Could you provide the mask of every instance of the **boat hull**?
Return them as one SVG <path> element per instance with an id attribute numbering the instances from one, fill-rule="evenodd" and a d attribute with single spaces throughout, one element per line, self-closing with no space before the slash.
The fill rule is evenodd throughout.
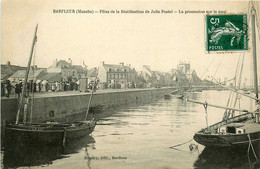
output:
<path id="1" fill-rule="evenodd" d="M 249 145 L 249 141 L 248 134 L 230 135 L 214 135 L 197 133 L 194 136 L 194 140 L 200 144 L 205 146 L 208 147 L 228 147 L 243 146 L 247 146 Z M 251 133 L 249 133 L 252 144 L 260 144 L 260 130 L 259 132 Z"/>
<path id="2" fill-rule="evenodd" d="M 247 113 L 247 114 L 240 115 L 229 119 L 226 121 L 222 121 L 213 125 L 209 126 L 209 129 L 205 128 L 196 133 L 195 133 L 194 137 L 193 137 L 196 142 L 207 147 L 231 147 L 244 146 L 248 146 L 249 144 L 249 137 L 247 136 L 250 136 L 251 143 L 259 145 L 260 143 L 260 131 L 250 132 L 251 133 L 237 134 L 224 134 L 213 132 L 207 132 L 210 131 L 215 131 L 222 126 L 230 123 L 237 122 L 245 122 L 252 119 L 251 114 Z"/>
<path id="3" fill-rule="evenodd" d="M 14 125 L 6 125 L 5 130 L 5 143 L 16 141 L 16 142 L 20 142 L 22 144 L 24 143 L 29 144 L 27 143 L 34 144 L 49 144 L 47 145 L 55 144 L 59 144 L 64 142 L 65 141 L 73 140 L 90 134 L 91 133 L 92 133 L 95 127 L 96 123 L 95 121 L 91 121 L 93 122 L 86 123 L 82 122 L 82 124 L 78 124 L 78 126 L 71 126 L 67 124 L 58 126 L 49 125 L 49 128 L 46 123 L 45 125 L 40 127 L 35 125 L 30 125 L 26 126 L 18 125 L 12 124 Z"/>

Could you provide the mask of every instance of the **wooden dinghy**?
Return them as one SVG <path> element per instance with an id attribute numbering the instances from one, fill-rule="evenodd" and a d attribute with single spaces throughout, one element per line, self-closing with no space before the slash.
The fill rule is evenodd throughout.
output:
<path id="1" fill-rule="evenodd" d="M 61 143 L 88 135 L 93 132 L 93 131 L 95 127 L 96 123 L 93 119 L 92 121 L 86 121 L 70 123 L 42 123 L 28 124 L 24 123 L 20 124 L 6 124 L 5 128 L 5 132 L 6 140 L 7 141 L 10 139 L 16 139 L 22 142 L 34 144 L 45 144 L 49 145 L 54 144 L 59 144 Z"/>

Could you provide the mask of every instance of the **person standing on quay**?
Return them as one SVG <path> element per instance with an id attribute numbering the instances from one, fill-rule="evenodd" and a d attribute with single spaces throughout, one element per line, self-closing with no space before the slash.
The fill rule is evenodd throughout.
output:
<path id="1" fill-rule="evenodd" d="M 7 91 L 7 97 L 9 98 L 11 91 L 11 87 L 12 87 L 9 80 L 8 79 L 6 87 Z"/>
<path id="2" fill-rule="evenodd" d="M 1 82 L 1 96 L 2 98 L 5 94 L 5 87 L 3 82 Z"/>
<path id="3" fill-rule="evenodd" d="M 21 83 L 16 83 L 15 88 L 15 93 L 16 93 L 18 98 L 20 98 L 21 88 Z"/>
<path id="4" fill-rule="evenodd" d="M 41 89 L 42 85 L 40 81 L 38 84 L 38 91 L 41 92 Z"/>

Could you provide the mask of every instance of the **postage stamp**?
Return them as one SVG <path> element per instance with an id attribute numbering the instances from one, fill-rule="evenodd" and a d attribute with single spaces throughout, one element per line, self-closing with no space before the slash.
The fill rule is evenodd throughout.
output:
<path id="1" fill-rule="evenodd" d="M 209 51 L 235 51 L 248 50 L 248 33 L 247 16 L 246 14 L 242 15 L 243 14 L 239 15 L 207 15 L 206 18 L 206 50 Z"/>

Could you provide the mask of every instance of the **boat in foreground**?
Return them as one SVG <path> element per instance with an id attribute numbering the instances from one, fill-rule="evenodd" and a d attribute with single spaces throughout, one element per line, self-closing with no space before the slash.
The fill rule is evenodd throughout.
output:
<path id="1" fill-rule="evenodd" d="M 227 103 L 227 106 L 221 106 L 210 104 L 206 102 L 201 102 L 193 100 L 187 100 L 194 103 L 202 104 L 205 108 L 206 118 L 207 127 L 195 133 L 194 138 L 195 141 L 207 147 L 248 147 L 248 152 L 251 148 L 254 152 L 254 145 L 260 145 L 260 101 L 258 95 L 258 84 L 256 51 L 255 20 L 255 14 L 256 12 L 254 7 L 252 4 L 251 17 L 252 43 L 253 45 L 252 49 L 253 61 L 254 82 L 255 92 L 255 97 L 238 91 L 239 87 L 236 89 L 229 88 L 218 83 L 217 84 L 232 91 L 236 93 L 236 99 L 232 104 L 232 93 L 230 93 Z M 226 110 L 224 114 L 223 120 L 218 123 L 209 126 L 207 116 L 207 106 L 213 106 L 211 107 L 221 108 Z M 235 108 L 238 99 L 240 99 L 237 95 L 242 95 L 249 98 L 254 100 L 257 106 L 251 111 L 239 109 Z M 243 68 L 243 64 L 241 64 L 241 70 L 238 74 L 239 74 L 239 86 L 241 81 L 241 76 Z M 235 115 L 235 112 L 238 112 L 242 115 Z M 234 79 L 234 84 L 236 84 L 236 75 Z"/>
<path id="2" fill-rule="evenodd" d="M 22 142 L 24 142 L 34 144 L 49 144 L 47 145 L 54 144 L 60 144 L 66 141 L 72 140 L 78 138 L 88 135 L 93 132 L 93 131 L 95 127 L 96 123 L 93 119 L 92 121 L 85 121 L 69 123 L 52 123 L 54 122 L 46 123 L 30 123 L 26 124 L 22 123 L 16 124 L 6 124 L 5 126 L 5 130 L 6 142 L 10 139 L 16 139 Z"/>
<path id="3" fill-rule="evenodd" d="M 255 145 L 256 144 L 260 144 L 260 123 L 255 123 L 254 121 L 255 119 L 250 112 L 245 114 L 241 115 L 228 119 L 228 121 L 225 120 L 212 125 L 197 132 L 194 136 L 194 140 L 200 144 L 205 146 L 208 147 L 227 147 L 248 146 L 250 142 L 251 143 Z"/>
<path id="4" fill-rule="evenodd" d="M 80 121 L 67 123 L 49 122 L 43 123 L 32 123 L 32 116 L 34 111 L 32 110 L 33 106 L 31 105 L 31 113 L 30 115 L 31 119 L 26 118 L 29 113 L 27 109 L 29 107 L 28 105 L 30 96 L 28 94 L 26 99 L 25 97 L 25 92 L 27 84 L 29 71 L 30 71 L 32 57 L 37 37 L 37 32 L 38 26 L 37 24 L 35 31 L 30 55 L 25 76 L 24 84 L 23 85 L 22 94 L 19 102 L 18 109 L 16 116 L 16 121 L 13 123 L 5 124 L 4 129 L 5 127 L 5 144 L 9 141 L 16 141 L 21 144 L 29 142 L 33 144 L 52 144 L 63 143 L 63 146 L 65 146 L 66 141 L 79 138 L 90 134 L 95 129 L 96 123 L 94 119 L 88 121 L 87 118 L 88 113 L 93 94 L 93 89 L 89 101 L 84 121 Z M 23 121 L 21 122 L 19 121 L 22 112 L 23 114 Z M 33 100 L 31 100 L 31 104 L 33 105 Z M 27 99 L 27 104 L 24 100 Z"/>

